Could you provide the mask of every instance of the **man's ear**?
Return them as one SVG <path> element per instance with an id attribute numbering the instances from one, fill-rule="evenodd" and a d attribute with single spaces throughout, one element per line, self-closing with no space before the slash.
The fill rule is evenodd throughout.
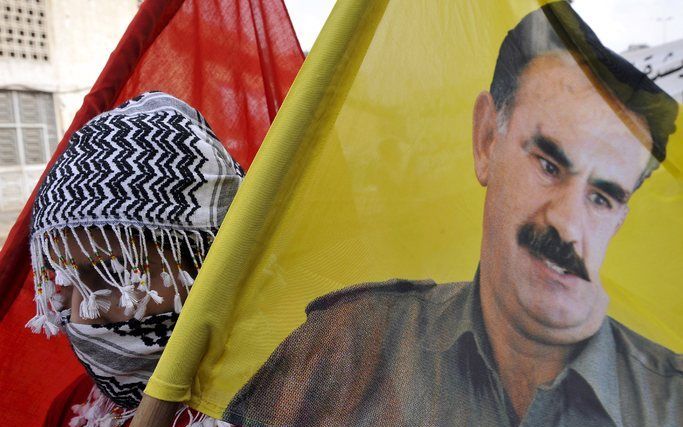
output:
<path id="1" fill-rule="evenodd" d="M 491 95 L 488 91 L 483 91 L 478 96 L 475 103 L 473 114 L 473 147 L 475 171 L 478 180 L 482 186 L 487 186 L 489 177 L 489 164 L 497 132 L 497 113 L 493 99 Z"/>

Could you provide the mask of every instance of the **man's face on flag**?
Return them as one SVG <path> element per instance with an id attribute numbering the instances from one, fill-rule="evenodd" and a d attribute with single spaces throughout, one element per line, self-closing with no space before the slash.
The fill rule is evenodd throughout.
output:
<path id="1" fill-rule="evenodd" d="M 535 57 L 520 76 L 518 89 L 504 121 L 499 116 L 488 93 L 481 94 L 475 108 L 474 142 L 476 171 L 479 181 L 487 187 L 481 260 L 482 283 L 489 283 L 491 289 L 482 289 L 483 310 L 499 310 L 529 337 L 555 343 L 572 343 L 593 335 L 606 315 L 607 299 L 599 279 L 599 273 L 609 242 L 626 217 L 628 200 L 647 164 L 651 142 L 644 120 L 598 90 L 568 52 Z"/>

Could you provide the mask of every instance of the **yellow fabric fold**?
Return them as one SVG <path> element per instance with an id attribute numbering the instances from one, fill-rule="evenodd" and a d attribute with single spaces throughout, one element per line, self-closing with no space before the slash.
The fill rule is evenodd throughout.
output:
<path id="1" fill-rule="evenodd" d="M 346 0 L 338 2 L 292 87 L 233 204 L 195 284 L 167 348 L 145 392 L 162 400 L 183 401 L 211 416 L 219 418 L 236 392 L 260 367 L 280 342 L 305 320 L 304 308 L 314 298 L 353 284 L 397 277 L 443 281 L 472 280 L 479 256 L 484 191 L 474 179 L 471 138 L 472 107 L 477 94 L 489 87 L 497 52 L 504 35 L 521 17 L 545 2 L 531 1 L 469 0 Z M 678 171 L 683 170 L 683 122 L 679 116 L 678 133 L 670 139 L 668 159 L 632 198 L 629 217 L 611 244 L 602 271 L 603 283 L 611 297 L 610 313 L 627 326 L 679 352 L 683 350 L 683 263 L 683 186 Z"/>

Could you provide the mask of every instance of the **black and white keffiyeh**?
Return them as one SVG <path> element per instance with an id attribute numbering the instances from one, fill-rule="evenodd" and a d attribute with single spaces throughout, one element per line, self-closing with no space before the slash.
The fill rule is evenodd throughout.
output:
<path id="1" fill-rule="evenodd" d="M 162 92 L 148 92 L 94 118 L 72 135 L 68 147 L 49 172 L 40 188 L 34 205 L 30 241 L 37 313 L 26 325 L 37 333 L 43 331 L 50 337 L 58 332 L 58 312 L 62 307 L 57 286 L 71 286 L 84 297 L 78 312 L 83 319 L 95 319 L 110 308 L 109 295 L 120 295 L 120 305 L 140 320 L 150 300 L 159 303 L 162 298 L 148 286 L 150 276 L 147 262 L 150 251 L 158 252 L 163 264 L 161 278 L 164 286 L 175 288 L 175 310 L 179 313 L 181 306 L 179 286 L 189 287 L 194 279 L 179 267 L 190 261 L 199 268 L 243 177 L 242 169 L 228 154 L 199 112 L 180 100 Z M 76 242 L 109 289 L 91 290 L 80 276 L 67 241 Z M 122 257 L 111 256 L 112 245 L 120 246 Z M 179 275 L 172 274 L 172 264 L 178 265 Z M 173 256 L 166 256 L 161 248 L 170 248 Z"/>
<path id="2" fill-rule="evenodd" d="M 140 320 L 133 318 L 126 321 L 96 325 L 70 323 L 66 317 L 63 324 L 70 343 L 77 357 L 103 394 L 116 404 L 127 409 L 135 409 L 140 403 L 144 389 L 158 362 L 176 323 L 178 315 L 172 312 L 148 316 Z"/>
<path id="3" fill-rule="evenodd" d="M 67 335 L 76 355 L 96 384 L 85 402 L 72 407 L 74 415 L 69 424 L 75 427 L 111 427 L 122 426 L 134 416 L 141 399 L 145 387 L 161 355 L 177 321 L 178 315 L 174 312 L 148 316 L 140 320 L 134 318 L 126 321 L 97 325 L 78 324 L 70 323 L 67 309 L 63 314 L 62 321 Z M 204 427 L 232 427 L 229 423 L 220 421 L 194 411 L 182 404 L 177 410 L 173 426 Z"/>

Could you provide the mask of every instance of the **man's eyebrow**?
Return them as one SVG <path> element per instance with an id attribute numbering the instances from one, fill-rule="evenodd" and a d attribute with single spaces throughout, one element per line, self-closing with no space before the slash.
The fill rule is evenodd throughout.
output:
<path id="1" fill-rule="evenodd" d="M 538 133 L 536 133 L 526 144 L 528 149 L 530 145 L 534 145 L 547 156 L 564 168 L 571 170 L 574 166 L 564 151 L 556 142 Z"/>
<path id="2" fill-rule="evenodd" d="M 608 195 L 621 204 L 627 203 L 631 195 L 631 193 L 626 190 L 620 185 L 612 181 L 605 180 L 601 179 L 594 179 L 590 181 L 592 185 Z"/>

